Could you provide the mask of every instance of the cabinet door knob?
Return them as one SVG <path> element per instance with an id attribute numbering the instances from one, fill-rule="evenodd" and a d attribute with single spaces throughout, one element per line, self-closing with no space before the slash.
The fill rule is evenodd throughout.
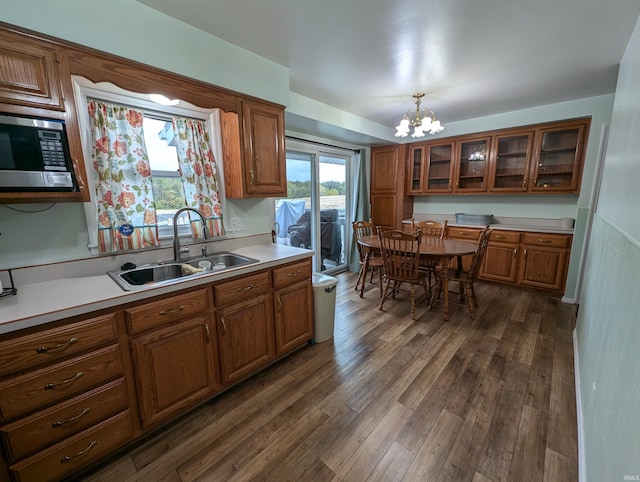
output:
<path id="1" fill-rule="evenodd" d="M 250 171 L 250 184 L 253 185 L 255 181 L 255 178 L 254 171 L 252 168 Z"/>
<path id="2" fill-rule="evenodd" d="M 517 253 L 518 249 L 516 248 L 514 248 L 514 252 L 513 256 L 514 260 L 517 256 Z"/>
<path id="3" fill-rule="evenodd" d="M 206 322 L 203 326 L 205 331 L 205 343 L 207 343 L 208 344 L 210 340 L 210 332 L 207 324 Z"/>

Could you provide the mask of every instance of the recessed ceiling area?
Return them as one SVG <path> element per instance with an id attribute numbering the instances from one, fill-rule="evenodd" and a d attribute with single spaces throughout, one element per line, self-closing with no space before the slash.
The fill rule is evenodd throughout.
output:
<path id="1" fill-rule="evenodd" d="M 486 0 L 481 2 L 465 0 L 399 0 L 392 2 L 364 0 L 332 0 L 320 2 L 229 0 L 137 0 L 145 5 L 289 68 L 291 91 L 391 128 L 413 104 L 412 93 L 427 92 L 422 102 L 445 123 L 614 92 L 619 64 L 640 12 L 638 0 Z"/>

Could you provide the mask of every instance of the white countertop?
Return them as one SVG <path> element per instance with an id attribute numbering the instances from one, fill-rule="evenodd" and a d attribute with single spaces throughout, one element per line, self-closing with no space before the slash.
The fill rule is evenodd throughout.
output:
<path id="1" fill-rule="evenodd" d="M 507 217 L 493 217 L 494 222 L 488 225 L 493 229 L 520 231 L 537 232 L 564 234 L 574 234 L 574 228 L 565 228 L 562 224 L 562 219 L 527 218 Z M 455 215 L 437 214 L 415 214 L 414 220 L 419 220 L 430 219 L 436 221 L 443 221 L 446 219 L 449 227 L 460 227 L 481 228 L 486 225 L 470 224 L 457 224 Z M 410 224 L 412 219 L 405 219 L 402 224 Z"/>
<path id="2" fill-rule="evenodd" d="M 150 285 L 138 288 L 134 291 L 125 291 L 103 271 L 99 274 L 85 274 L 72 267 L 78 263 L 68 263 L 67 272 L 62 276 L 65 266 L 54 265 L 48 268 L 48 272 L 56 271 L 53 279 L 42 276 L 42 281 L 33 281 L 34 275 L 23 277 L 28 281 L 17 285 L 17 294 L 0 299 L 0 334 L 14 331 L 69 317 L 173 292 L 206 284 L 278 265 L 283 263 L 304 259 L 313 255 L 313 251 L 271 243 L 238 247 L 232 252 L 245 256 L 258 259 L 259 263 L 230 269 L 219 273 L 213 272 L 159 286 Z M 47 273 L 47 267 L 42 267 L 40 272 Z"/>

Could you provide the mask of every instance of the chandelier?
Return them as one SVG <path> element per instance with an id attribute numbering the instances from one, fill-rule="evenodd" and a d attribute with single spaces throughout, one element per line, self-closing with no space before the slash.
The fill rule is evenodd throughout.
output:
<path id="1" fill-rule="evenodd" d="M 395 137 L 406 137 L 410 131 L 410 126 L 414 127 L 414 132 L 410 135 L 413 137 L 423 137 L 426 133 L 435 134 L 441 132 L 444 128 L 436 117 L 433 111 L 426 108 L 421 108 L 421 98 L 426 95 L 420 92 L 412 95 L 415 100 L 416 109 L 410 109 L 403 117 L 399 124 L 396 128 Z"/>

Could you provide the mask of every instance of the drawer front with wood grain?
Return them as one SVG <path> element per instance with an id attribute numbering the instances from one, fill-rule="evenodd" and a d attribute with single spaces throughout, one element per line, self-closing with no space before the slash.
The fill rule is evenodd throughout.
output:
<path id="1" fill-rule="evenodd" d="M 489 238 L 489 242 L 508 243 L 518 244 L 520 241 L 521 232 L 511 231 L 495 230 L 491 230 Z"/>
<path id="2" fill-rule="evenodd" d="M 480 228 L 449 227 L 447 228 L 446 235 L 448 238 L 463 239 L 473 241 L 477 241 L 479 238 L 481 232 Z"/>
<path id="3" fill-rule="evenodd" d="M 527 245 L 544 246 L 548 247 L 569 248 L 571 240 L 571 235 L 556 234 L 527 233 L 523 233 L 522 242 Z"/>
<path id="4" fill-rule="evenodd" d="M 142 304 L 125 310 L 128 329 L 129 333 L 136 333 L 190 316 L 206 314 L 213 309 L 209 287 L 195 291 L 174 296 L 158 301 Z"/>
<path id="5" fill-rule="evenodd" d="M 90 348 L 102 346 L 112 343 L 116 338 L 116 313 L 106 315 L 43 331 L 33 334 L 10 338 L 5 338 L 0 344 L 0 375 L 16 372 L 45 363 L 50 364 L 64 357 L 82 352 Z"/>
<path id="6" fill-rule="evenodd" d="M 285 287 L 296 283 L 300 281 L 306 280 L 311 278 L 312 271 L 310 259 L 297 263 L 278 268 L 273 269 L 273 278 L 274 288 L 277 289 Z"/>
<path id="7" fill-rule="evenodd" d="M 122 376 L 123 370 L 118 345 L 113 345 L 34 372 L 10 379 L 0 383 L 0 415 L 4 420 L 27 413 L 35 409 L 48 406 L 62 400 L 79 394 Z"/>
<path id="8" fill-rule="evenodd" d="M 215 300 L 217 307 L 251 299 L 258 295 L 268 292 L 271 287 L 269 271 L 252 275 L 246 276 L 230 281 L 221 283 L 214 286 Z"/>
<path id="9" fill-rule="evenodd" d="M 0 428 L 10 462 L 21 459 L 72 436 L 128 408 L 126 385 L 122 378 L 101 387 L 6 426 Z"/>
<path id="10" fill-rule="evenodd" d="M 13 474 L 18 482 L 47 482 L 60 480 L 107 455 L 128 442 L 132 439 L 132 430 L 129 411 L 127 410 L 79 434 L 10 467 Z"/>

